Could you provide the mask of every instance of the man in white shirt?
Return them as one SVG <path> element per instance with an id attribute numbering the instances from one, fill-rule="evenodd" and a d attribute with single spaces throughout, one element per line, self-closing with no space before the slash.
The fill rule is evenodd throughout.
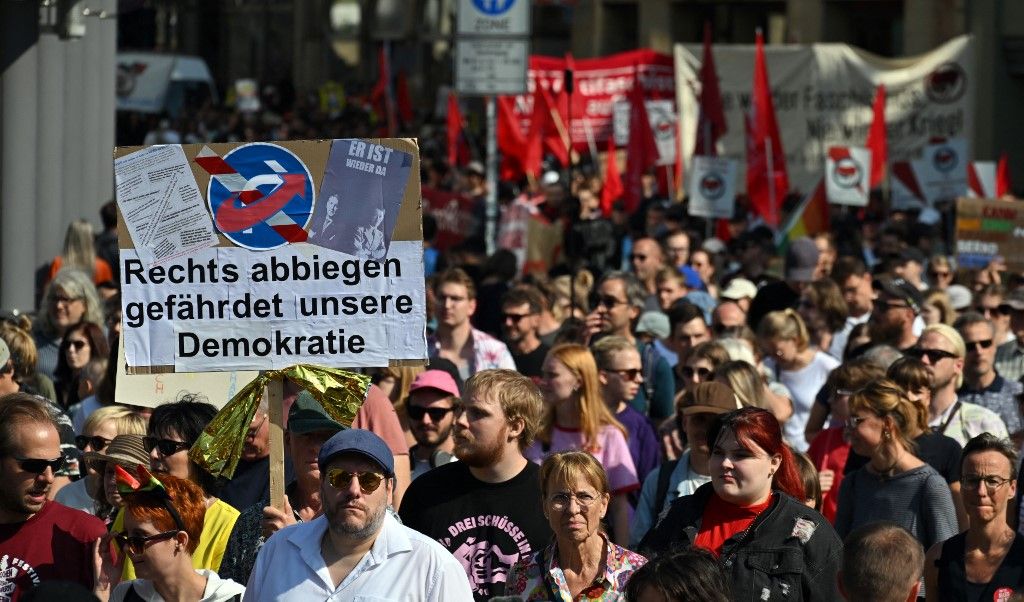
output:
<path id="1" fill-rule="evenodd" d="M 361 429 L 347 429 L 336 434 L 323 445 L 318 457 L 321 479 L 321 495 L 324 514 L 312 521 L 288 527 L 273 535 L 261 550 L 246 589 L 245 602 L 322 600 L 351 601 L 367 599 L 432 601 L 469 600 L 472 596 L 464 568 L 438 543 L 402 525 L 388 511 L 394 488 L 394 458 L 386 443 L 377 435 Z"/>

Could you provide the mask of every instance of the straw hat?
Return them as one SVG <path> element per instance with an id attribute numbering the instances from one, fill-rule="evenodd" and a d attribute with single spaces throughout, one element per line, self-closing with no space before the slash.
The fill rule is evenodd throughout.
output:
<path id="1" fill-rule="evenodd" d="M 85 462 L 114 462 L 134 472 L 135 467 L 140 464 L 148 467 L 150 463 L 150 457 L 144 446 L 144 435 L 132 434 L 122 434 L 115 437 L 104 452 L 91 451 L 84 455 Z"/>

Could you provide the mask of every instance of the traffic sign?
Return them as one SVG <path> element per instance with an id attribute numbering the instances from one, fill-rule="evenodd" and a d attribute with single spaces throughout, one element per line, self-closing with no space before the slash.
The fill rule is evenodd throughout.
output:
<path id="1" fill-rule="evenodd" d="M 529 43 L 527 39 L 459 38 L 456 43 L 456 88 L 459 94 L 480 95 L 502 95 L 523 94 L 527 92 L 527 68 L 529 49 Z"/>
<path id="2" fill-rule="evenodd" d="M 530 0 L 460 0 L 458 8 L 458 24 L 457 31 L 458 35 L 485 36 L 525 36 L 530 34 Z"/>

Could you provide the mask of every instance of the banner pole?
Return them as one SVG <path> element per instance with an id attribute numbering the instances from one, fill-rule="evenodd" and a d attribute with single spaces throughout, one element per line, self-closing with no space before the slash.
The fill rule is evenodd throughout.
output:
<path id="1" fill-rule="evenodd" d="M 486 143 L 486 169 L 487 189 L 485 209 L 485 239 L 486 251 L 489 256 L 495 252 L 498 211 L 497 191 L 498 181 L 498 167 L 496 133 L 496 103 L 494 95 L 488 95 L 485 102 L 486 106 L 487 138 Z"/>
<path id="2" fill-rule="evenodd" d="M 284 445 L 283 441 L 284 425 L 283 392 L 283 379 L 275 379 L 268 383 L 264 391 L 268 404 L 270 428 L 269 434 L 270 440 L 269 486 L 271 506 L 283 512 L 285 507 L 284 458 Z"/>

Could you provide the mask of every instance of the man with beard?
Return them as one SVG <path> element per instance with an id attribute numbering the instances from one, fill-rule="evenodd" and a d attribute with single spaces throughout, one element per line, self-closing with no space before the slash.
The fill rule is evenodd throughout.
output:
<path id="1" fill-rule="evenodd" d="M 1000 438 L 1008 438 L 1006 426 L 997 414 L 981 406 L 958 400 L 957 389 L 962 385 L 966 347 L 963 339 L 956 330 L 946 324 L 934 324 L 925 328 L 916 346 L 907 351 L 907 355 L 918 358 L 929 367 L 931 375 L 931 398 L 929 404 L 929 425 L 934 432 L 953 438 L 962 446 L 975 436 L 987 431 Z"/>
<path id="2" fill-rule="evenodd" d="M 460 461 L 438 467 L 412 482 L 400 513 L 404 524 L 436 539 L 455 556 L 469 577 L 475 600 L 484 601 L 502 593 L 509 569 L 519 558 L 528 558 L 549 541 L 552 532 L 542 513 L 539 466 L 527 460 L 522 453 L 532 443 L 540 422 L 542 407 L 541 393 L 529 378 L 512 371 L 496 369 L 478 372 L 466 382 L 463 400 L 456 413 L 455 432 L 455 454 Z"/>
<path id="3" fill-rule="evenodd" d="M 923 304 L 923 299 L 919 290 L 907 281 L 901 278 L 880 277 L 874 281 L 873 285 L 877 295 L 873 302 L 873 309 L 868 323 L 872 344 L 888 344 L 903 352 L 913 347 L 918 338 L 914 333 L 914 322 Z"/>
<path id="4" fill-rule="evenodd" d="M 59 436 L 48 409 L 33 396 L 21 392 L 0 396 L 0 482 L 4 483 L 0 491 L 0 597 L 7 601 L 16 601 L 29 590 L 48 579 L 75 582 L 91 590 L 93 583 L 92 563 L 94 542 L 106 532 L 103 522 L 95 517 L 47 499 L 57 471 L 64 465 L 65 459 L 61 452 Z"/>
<path id="5" fill-rule="evenodd" d="M 320 493 L 324 514 L 313 520 L 282 529 L 268 540 L 260 552 L 246 588 L 244 601 L 358 600 L 363 599 L 434 601 L 465 600 L 471 595 L 465 575 L 458 563 L 436 542 L 399 523 L 388 511 L 394 488 L 394 458 L 387 444 L 372 432 L 359 429 L 348 429 L 335 434 L 321 447 L 317 462 L 320 473 Z"/>
<path id="6" fill-rule="evenodd" d="M 513 288 L 504 295 L 501 301 L 504 340 L 509 349 L 518 371 L 526 376 L 537 379 L 541 376 L 541 367 L 549 349 L 540 339 L 539 332 L 542 308 L 544 303 L 542 295 L 535 287 L 526 285 Z"/>
<path id="7" fill-rule="evenodd" d="M 418 374 L 410 386 L 405 408 L 409 419 L 409 428 L 417 444 L 410 449 L 410 456 L 412 460 L 411 475 L 415 479 L 433 468 L 456 460 L 453 454 L 454 444 L 452 433 L 454 422 L 454 406 L 458 401 L 460 394 L 455 380 L 447 371 L 431 369 Z"/>

